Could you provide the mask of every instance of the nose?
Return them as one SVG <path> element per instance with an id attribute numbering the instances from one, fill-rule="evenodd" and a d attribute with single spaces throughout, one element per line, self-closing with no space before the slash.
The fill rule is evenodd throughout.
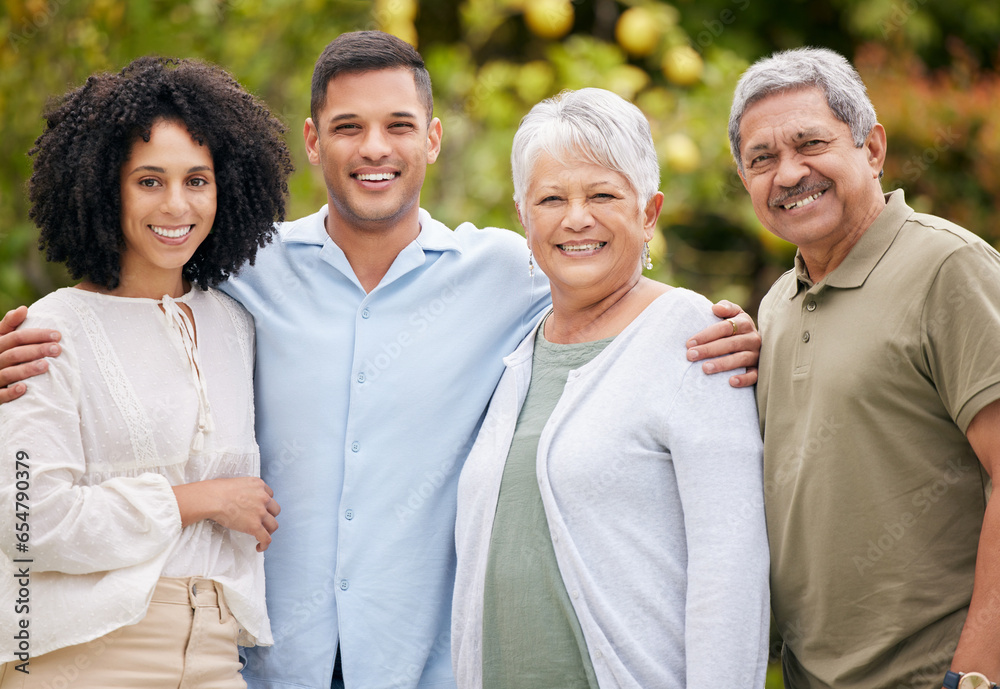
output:
<path id="1" fill-rule="evenodd" d="M 363 136 L 359 152 L 362 157 L 369 160 L 380 160 L 388 156 L 391 151 L 386 132 L 376 127 L 367 130 Z"/>
<path id="2" fill-rule="evenodd" d="M 167 184 L 162 200 L 161 211 L 167 214 L 180 216 L 184 214 L 188 208 L 189 204 L 185 191 L 184 185 L 180 184 Z"/>
<path id="3" fill-rule="evenodd" d="M 580 231 L 592 228 L 595 222 L 588 204 L 585 199 L 572 199 L 567 203 L 566 212 L 563 221 L 564 227 L 570 230 L 576 231 Z"/>
<path id="4" fill-rule="evenodd" d="M 797 154 L 782 156 L 778 159 L 778 165 L 774 180 L 774 183 L 782 187 L 793 187 L 797 185 L 810 174 L 810 168 L 805 163 L 805 159 L 801 156 Z"/>

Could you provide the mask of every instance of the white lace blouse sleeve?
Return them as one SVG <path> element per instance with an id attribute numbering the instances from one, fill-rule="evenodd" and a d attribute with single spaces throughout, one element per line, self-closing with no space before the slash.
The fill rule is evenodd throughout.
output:
<path id="1" fill-rule="evenodd" d="M 101 478 L 88 469 L 82 430 L 85 426 L 101 434 L 101 418 L 83 418 L 80 401 L 96 378 L 91 371 L 81 374 L 80 352 L 87 350 L 86 337 L 70 319 L 35 319 L 33 326 L 57 327 L 63 334 L 61 356 L 49 359 L 49 372 L 29 380 L 26 395 L 0 407 L 0 445 L 4 475 L 0 480 L 0 548 L 11 559 L 31 557 L 34 570 L 79 574 L 117 569 L 145 562 L 167 549 L 180 533 L 181 523 L 176 501 L 167 477 L 151 471 Z"/>

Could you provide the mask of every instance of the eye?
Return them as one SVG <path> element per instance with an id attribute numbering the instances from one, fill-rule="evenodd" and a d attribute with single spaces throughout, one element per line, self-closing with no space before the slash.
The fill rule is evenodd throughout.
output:
<path id="1" fill-rule="evenodd" d="M 771 154 L 762 154 L 757 156 L 750 161 L 750 167 L 753 167 L 763 163 L 769 160 L 773 157 Z"/>
<path id="2" fill-rule="evenodd" d="M 605 192 L 593 194 L 593 198 L 599 200 L 614 200 L 619 198 L 613 194 Z"/>
<path id="3" fill-rule="evenodd" d="M 153 178 L 144 178 L 139 180 L 138 181 L 138 185 L 143 187 L 150 188 L 154 187 L 159 186 L 159 181 Z"/>
<path id="4" fill-rule="evenodd" d="M 550 195 L 540 199 L 539 204 L 544 204 L 553 202 L 561 200 L 561 198 L 555 195 Z"/>
<path id="5" fill-rule="evenodd" d="M 335 132 L 344 133 L 350 134 L 361 129 L 358 125 L 351 123 L 346 123 L 344 124 L 337 125 L 334 129 Z"/>
<path id="6" fill-rule="evenodd" d="M 412 130 L 416 128 L 414 124 L 409 122 L 400 122 L 398 123 L 394 123 L 390 125 L 390 129 L 403 130 Z"/>
<path id="7" fill-rule="evenodd" d="M 196 187 L 202 187 L 206 186 L 210 183 L 207 179 L 199 177 L 195 177 L 197 178 L 192 178 L 189 182 L 190 185 Z"/>

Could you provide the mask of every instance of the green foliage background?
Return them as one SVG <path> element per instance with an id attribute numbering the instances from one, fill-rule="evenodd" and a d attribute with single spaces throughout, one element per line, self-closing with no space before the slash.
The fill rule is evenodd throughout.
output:
<path id="1" fill-rule="evenodd" d="M 343 30 L 381 27 L 416 43 L 427 60 L 445 133 L 443 155 L 430 172 L 421 203 L 451 226 L 465 220 L 517 229 L 509 180 L 508 147 L 520 117 L 536 102 L 565 88 L 600 85 L 636 101 L 649 116 L 661 156 L 666 201 L 654 254 L 654 277 L 742 303 L 752 311 L 774 278 L 789 266 L 793 248 L 765 232 L 755 218 L 729 156 L 725 125 L 732 89 L 744 67 L 772 50 L 810 44 L 832 47 L 857 62 L 890 138 L 886 188 L 903 187 L 913 205 L 958 220 L 995 243 L 1000 237 L 994 219 L 1000 200 L 1000 76 L 1000 14 L 995 1 L 967 0 L 676 0 L 672 4 L 651 0 L 298 0 L 2 0 L 0 39 L 0 310 L 31 301 L 69 280 L 60 267 L 47 265 L 37 250 L 24 190 L 31 163 L 26 154 L 42 127 L 40 115 L 47 100 L 79 84 L 93 71 L 118 69 L 135 56 L 151 53 L 198 57 L 222 64 L 250 89 L 264 98 L 285 122 L 298 170 L 292 180 L 291 218 L 311 212 L 326 200 L 320 175 L 306 162 L 301 141 L 312 63 L 326 43 Z M 655 42 L 648 56 L 628 53 L 614 31 L 621 14 L 640 6 L 655 20 Z M 669 79 L 662 68 L 664 56 L 681 45 L 696 52 L 694 79 Z M 525 16 L 528 5 L 536 5 L 533 18 Z"/>
<path id="2" fill-rule="evenodd" d="M 59 266 L 47 265 L 37 250 L 24 189 L 31 165 L 27 152 L 42 128 L 41 113 L 47 100 L 79 84 L 93 71 L 115 70 L 142 53 L 202 58 L 224 65 L 251 90 L 263 97 L 288 125 L 288 140 L 298 168 L 291 182 L 290 218 L 310 213 L 326 201 L 321 176 L 306 161 L 301 140 L 313 60 L 339 31 L 381 27 L 416 43 L 425 56 L 435 84 L 436 110 L 445 130 L 442 156 L 430 172 L 421 203 L 450 226 L 465 220 L 516 229 L 508 162 L 510 141 L 520 118 L 535 102 L 564 89 L 598 85 L 638 102 L 650 119 L 661 156 L 665 199 L 653 277 L 743 304 L 752 312 L 770 283 L 790 265 L 793 248 L 765 232 L 756 219 L 730 159 L 725 129 L 732 89 L 744 67 L 773 50 L 810 44 L 832 47 L 856 61 L 890 137 L 885 188 L 903 187 L 915 207 L 949 217 L 996 243 L 1000 235 L 995 219 L 1000 208 L 1000 13 L 996 0 L 675 0 L 422 0 L 0 0 L 0 311 L 30 301 L 70 281 Z M 630 7 L 643 7 L 656 22 L 649 54 L 627 53 L 628 37 L 616 37 L 616 22 Z M 684 45 L 696 52 L 687 78 L 669 78 L 662 68 L 665 55 Z M 537 6 L 530 28 L 524 12 L 530 3 Z"/>

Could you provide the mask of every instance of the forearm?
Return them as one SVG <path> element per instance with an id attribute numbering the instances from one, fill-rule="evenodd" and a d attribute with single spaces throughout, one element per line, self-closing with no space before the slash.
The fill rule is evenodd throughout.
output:
<path id="1" fill-rule="evenodd" d="M 64 479 L 64 472 L 36 471 L 43 463 L 35 463 L 32 453 L 26 453 L 30 458 L 26 491 L 18 491 L 5 481 L 0 494 L 0 546 L 9 557 L 24 557 L 26 552 L 33 560 L 35 570 L 81 574 L 127 567 L 149 560 L 169 546 L 180 530 L 176 504 L 166 478 L 156 474 L 144 474 L 137 477 L 115 478 L 94 486 L 74 485 Z M 10 551 L 21 543 L 10 536 L 14 531 L 25 528 L 30 538 L 24 542 L 27 551 Z M 18 492 L 26 494 L 28 500 L 18 500 Z"/>
<path id="2" fill-rule="evenodd" d="M 967 618 L 951 666 L 957 672 L 980 672 L 995 682 L 1000 682 L 1000 501 L 995 499 L 988 502 L 978 547 L 974 588 Z"/>
<path id="3" fill-rule="evenodd" d="M 270 536 L 277 528 L 276 518 L 281 509 L 273 498 L 273 492 L 261 479 L 254 477 L 212 479 L 174 486 L 173 489 L 183 528 L 202 520 L 210 519 L 227 528 L 254 536 L 258 541 L 258 550 L 264 551 L 272 540 Z"/>

